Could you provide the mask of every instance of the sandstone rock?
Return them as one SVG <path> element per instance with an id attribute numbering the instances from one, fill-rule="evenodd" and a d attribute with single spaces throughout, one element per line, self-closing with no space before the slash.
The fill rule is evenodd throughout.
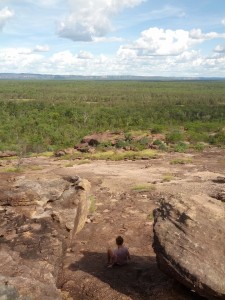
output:
<path id="1" fill-rule="evenodd" d="M 11 151 L 7 150 L 9 151 L 0 151 L 0 158 L 8 157 L 17 156 L 17 153 L 15 151 Z"/>
<path id="2" fill-rule="evenodd" d="M 60 150 L 56 151 L 54 155 L 57 157 L 61 157 L 66 155 L 66 154 L 65 150 Z"/>
<path id="3" fill-rule="evenodd" d="M 108 143 L 112 145 L 116 145 L 115 144 L 118 139 L 124 139 L 124 133 L 122 132 L 115 132 L 105 131 L 107 132 L 97 133 L 93 133 L 92 135 L 86 136 L 82 139 L 80 144 L 75 146 L 75 149 L 79 149 L 77 150 L 84 148 L 95 147 L 101 143 L 107 142 Z"/>
<path id="4" fill-rule="evenodd" d="M 225 233 L 225 208 L 224 203 L 206 196 L 199 195 L 188 199 L 183 199 L 179 197 L 162 200 L 160 208 L 154 211 L 154 240 L 153 247 L 156 254 L 158 265 L 162 270 L 199 294 L 209 299 L 225 299 L 225 245 L 224 241 Z"/>
<path id="5" fill-rule="evenodd" d="M 122 136 L 124 137 L 123 133 L 119 132 L 113 132 L 105 131 L 107 132 L 99 133 L 95 133 L 89 136 L 85 136 L 82 140 L 81 143 L 86 143 L 90 146 L 96 146 L 101 143 L 107 141 L 113 141 L 118 138 Z"/>
<path id="6" fill-rule="evenodd" d="M 213 182 L 218 183 L 223 183 L 221 184 L 225 183 L 225 177 L 221 176 L 217 176 L 217 178 L 213 180 Z"/>
<path id="7" fill-rule="evenodd" d="M 64 256 L 68 247 L 75 234 L 82 228 L 85 223 L 88 212 L 89 204 L 89 195 L 90 185 L 88 181 L 82 179 L 78 176 L 70 176 L 65 179 L 58 176 L 48 175 L 40 178 L 21 176 L 14 177 L 11 175 L 1 174 L 0 183 L 0 271 L 0 298 L 5 299 L 58 300 L 62 299 L 62 296 L 56 285 L 57 278 L 61 269 Z"/>
<path id="8" fill-rule="evenodd" d="M 100 143 L 99 139 L 97 135 L 91 135 L 93 136 L 84 137 L 81 142 L 81 143 L 85 143 L 89 145 L 90 146 L 96 146 Z"/>
<path id="9" fill-rule="evenodd" d="M 68 149 L 64 149 L 56 151 L 54 155 L 57 157 L 59 157 L 67 155 L 72 155 L 77 152 L 77 150 L 73 148 L 66 148 Z"/>
<path id="10" fill-rule="evenodd" d="M 76 145 L 75 148 L 77 151 L 84 153 L 88 153 L 89 151 L 90 145 L 89 147 L 88 143 L 83 143 Z"/>
<path id="11" fill-rule="evenodd" d="M 210 196 L 214 198 L 223 202 L 225 202 L 225 191 L 223 190 L 216 192 L 211 195 Z"/>

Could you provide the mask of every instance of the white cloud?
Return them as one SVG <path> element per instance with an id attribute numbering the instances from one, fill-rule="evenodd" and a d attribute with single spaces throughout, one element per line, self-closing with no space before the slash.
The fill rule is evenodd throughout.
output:
<path id="1" fill-rule="evenodd" d="M 219 53 L 225 53 L 225 44 L 224 46 L 220 45 L 217 45 L 214 50 L 214 52 Z"/>
<path id="2" fill-rule="evenodd" d="M 106 35 L 113 27 L 110 20 L 113 15 L 117 13 L 121 10 L 127 7 L 132 7 L 139 4 L 145 0 L 94 0 L 96 1 L 88 0 L 69 0 L 71 11 L 70 15 L 63 20 L 58 23 L 58 27 L 57 32 L 59 36 L 64 38 L 68 38 L 74 41 L 92 41 L 96 37 L 102 37 Z"/>
<path id="3" fill-rule="evenodd" d="M 48 52 L 50 50 L 48 45 L 36 45 L 34 49 L 32 50 L 35 52 Z"/>
<path id="4" fill-rule="evenodd" d="M 221 23 L 224 25 L 225 25 L 225 19 L 222 19 Z"/>
<path id="5" fill-rule="evenodd" d="M 115 55 L 108 56 L 102 54 L 94 55 L 88 51 L 84 50 L 74 53 L 68 50 L 46 55 L 44 52 L 34 53 L 33 48 L 9 48 L 0 50 L 0 66 L 1 72 L 13 72 L 22 73 L 29 72 L 34 73 L 57 74 L 68 75 L 72 74 L 83 75 L 145 75 L 180 76 L 225 76 L 224 64 L 225 62 L 225 57 L 224 53 L 215 53 L 207 56 L 202 55 L 201 51 L 192 50 L 186 50 L 177 55 L 164 56 L 160 55 L 154 56 L 142 56 L 138 55 L 137 49 L 120 47 Z"/>
<path id="6" fill-rule="evenodd" d="M 214 32 L 204 33 L 199 29 L 194 29 L 190 31 L 180 30 L 182 29 L 174 30 L 169 29 L 165 30 L 160 28 L 154 27 L 155 28 L 150 28 L 142 32 L 140 38 L 130 44 L 126 45 L 120 47 L 120 55 L 124 50 L 126 54 L 129 49 L 135 50 L 137 55 L 142 57 L 151 56 L 177 56 L 190 49 L 197 44 L 201 43 L 207 40 L 218 38 L 225 38 L 225 34 L 218 34 Z"/>
<path id="7" fill-rule="evenodd" d="M 54 55 L 50 58 L 50 62 L 56 65 L 56 68 L 60 66 L 67 65 L 73 65 L 75 61 L 75 58 L 71 52 L 67 50 L 60 52 L 53 54 Z"/>
<path id="8" fill-rule="evenodd" d="M 84 51 L 80 51 L 77 56 L 78 59 L 92 59 L 93 57 L 93 56 L 90 52 Z"/>
<path id="9" fill-rule="evenodd" d="M 117 52 L 117 57 L 118 57 L 123 60 L 125 60 L 130 59 L 128 60 L 135 58 L 137 58 L 137 55 L 136 50 L 127 48 L 125 48 L 121 46 Z"/>
<path id="10" fill-rule="evenodd" d="M 27 48 L 6 48 L 0 50 L 0 66 L 1 72 L 29 72 L 31 71 L 30 67 L 35 65 L 36 68 L 38 64 L 39 65 L 42 60 L 42 56 L 41 56 L 37 54 L 33 54 L 31 49 Z"/>
<path id="11" fill-rule="evenodd" d="M 193 44 L 194 42 L 190 35 L 188 31 L 180 30 L 166 30 L 158 28 L 150 28 L 142 32 L 140 38 L 130 45 L 123 46 L 124 49 L 128 48 L 136 50 L 138 56 L 142 56 L 159 55 L 157 56 L 174 55 L 178 55 L 184 51 L 187 50 L 191 43 Z"/>
<path id="12" fill-rule="evenodd" d="M 5 25 L 9 19 L 10 19 L 14 16 L 14 12 L 7 7 L 6 7 L 1 10 L 0 11 L 0 30 L 2 30 Z"/>
<path id="13" fill-rule="evenodd" d="M 124 41 L 124 39 L 119 37 L 94 37 L 93 40 L 93 42 L 97 43 L 108 42 L 108 43 L 115 42 L 120 42 L 120 43 Z"/>
<path id="14" fill-rule="evenodd" d="M 191 29 L 189 34 L 190 38 L 198 40 L 202 40 L 203 39 L 203 35 L 201 29 Z"/>

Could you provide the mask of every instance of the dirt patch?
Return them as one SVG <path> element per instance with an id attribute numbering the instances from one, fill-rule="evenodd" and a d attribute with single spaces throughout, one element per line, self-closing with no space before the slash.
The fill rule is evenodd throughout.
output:
<path id="1" fill-rule="evenodd" d="M 31 158 L 23 159 L 22 166 L 26 172 L 40 176 L 44 173 L 54 173 L 62 175 L 78 175 L 89 180 L 92 184 L 92 210 L 84 228 L 72 243 L 66 257 L 61 275 L 58 281 L 59 286 L 65 294 L 72 299 L 131 299 L 135 300 L 144 299 L 203 299 L 198 296 L 161 272 L 157 267 L 155 256 L 152 246 L 153 211 L 157 206 L 162 195 L 170 194 L 197 195 L 204 201 L 204 197 L 221 191 L 223 186 L 214 180 L 219 176 L 224 177 L 225 161 L 225 150 L 211 149 L 201 153 L 184 154 L 176 153 L 166 153 L 157 159 L 145 161 L 125 161 L 121 162 L 99 161 L 94 161 L 87 164 L 77 165 L 75 161 L 71 161 L 68 168 L 68 161 L 59 160 L 50 158 Z M 130 251 L 133 260 L 125 267 L 115 267 L 111 269 L 106 267 L 106 251 L 108 247 L 115 247 L 115 239 L 116 235 L 122 235 Z M 35 164 L 39 168 L 34 168 Z"/>

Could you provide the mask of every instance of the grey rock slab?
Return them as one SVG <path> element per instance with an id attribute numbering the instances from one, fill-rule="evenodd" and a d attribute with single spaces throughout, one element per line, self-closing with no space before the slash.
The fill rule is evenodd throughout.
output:
<path id="1" fill-rule="evenodd" d="M 225 203 L 211 198 L 205 195 L 197 195 L 185 199 L 178 196 L 162 200 L 159 208 L 154 211 L 154 238 L 153 247 L 156 254 L 157 261 L 159 268 L 170 276 L 173 277 L 192 290 L 209 299 L 225 299 Z"/>

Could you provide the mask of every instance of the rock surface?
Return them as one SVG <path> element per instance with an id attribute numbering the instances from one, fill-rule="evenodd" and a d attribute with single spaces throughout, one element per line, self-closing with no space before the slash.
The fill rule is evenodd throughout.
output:
<path id="1" fill-rule="evenodd" d="M 225 235 L 225 208 L 224 203 L 206 196 L 197 195 L 186 199 L 179 197 L 162 200 L 160 208 L 154 211 L 154 238 L 153 247 L 156 254 L 158 266 L 166 273 L 199 294 L 209 299 L 225 299 L 225 245 L 224 241 Z"/>
<path id="2" fill-rule="evenodd" d="M 117 139 L 123 138 L 124 140 L 124 133 L 112 132 L 106 131 L 108 132 L 100 133 L 95 133 L 91 135 L 87 136 L 84 137 L 81 141 L 81 143 L 74 146 L 75 149 L 80 152 L 87 153 L 87 152 L 92 153 L 95 151 L 95 147 L 96 147 L 100 144 L 105 142 L 107 144 L 112 146 L 115 145 Z"/>
<path id="3" fill-rule="evenodd" d="M 87 216 L 89 205 L 89 196 L 90 185 L 88 181 L 80 179 L 78 176 L 70 176 L 66 178 L 52 175 L 50 176 L 44 175 L 39 178 L 32 176 L 17 176 L 1 174 L 0 193 L 0 268 L 1 272 L 0 281 L 0 299 L 24 299 L 29 300 L 44 299 L 63 299 L 61 292 L 56 286 L 57 277 L 61 268 L 65 253 L 75 235 L 83 226 Z"/>
<path id="4" fill-rule="evenodd" d="M 0 158 L 4 158 L 9 157 L 17 156 L 17 153 L 15 151 L 11 151 L 7 150 L 8 151 L 0 151 Z"/>

